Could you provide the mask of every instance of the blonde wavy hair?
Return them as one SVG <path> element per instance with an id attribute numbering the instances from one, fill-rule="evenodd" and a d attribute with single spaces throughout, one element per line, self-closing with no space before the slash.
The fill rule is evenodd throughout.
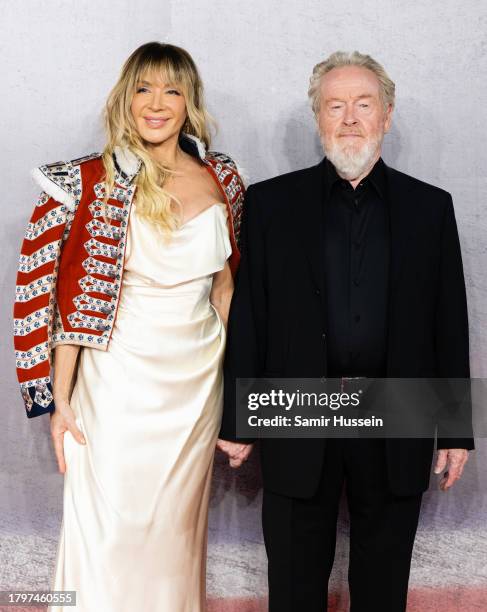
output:
<path id="1" fill-rule="evenodd" d="M 131 111 L 132 98 L 136 91 L 137 83 L 150 73 L 161 75 L 166 82 L 179 88 L 185 99 L 187 117 L 183 128 L 183 132 L 198 137 L 208 149 L 210 145 L 209 125 L 212 121 L 205 107 L 202 82 L 196 66 L 190 54 L 182 48 L 173 45 L 156 42 L 149 42 L 136 49 L 124 63 L 119 79 L 109 94 L 104 111 L 104 119 L 107 141 L 101 157 L 105 168 L 105 219 L 107 215 L 108 198 L 115 185 L 116 170 L 113 158 L 113 153 L 116 146 L 128 148 L 143 161 L 136 179 L 136 191 L 137 213 L 161 228 L 164 234 L 168 235 L 180 225 L 180 214 L 174 210 L 173 201 L 180 208 L 180 203 L 163 187 L 172 171 L 151 157 L 137 130 Z"/>
<path id="2" fill-rule="evenodd" d="M 315 65 L 310 80 L 308 95 L 310 99 L 313 111 L 317 116 L 320 110 L 320 89 L 322 77 L 333 69 L 348 66 L 357 66 L 366 68 L 372 71 L 377 77 L 379 81 L 381 98 L 384 106 L 385 111 L 390 104 L 394 108 L 395 98 L 395 85 L 386 72 L 382 65 L 369 55 L 363 54 L 357 51 L 349 52 L 337 51 L 321 62 Z"/>

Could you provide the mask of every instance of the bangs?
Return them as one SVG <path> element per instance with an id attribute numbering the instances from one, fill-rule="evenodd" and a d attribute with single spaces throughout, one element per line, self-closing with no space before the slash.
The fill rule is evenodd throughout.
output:
<path id="1" fill-rule="evenodd" d="M 184 54 L 180 49 L 167 45 L 158 45 L 156 46 L 147 48 L 138 58 L 133 72 L 134 76 L 134 81 L 133 85 L 135 88 L 137 83 L 143 80 L 150 80 L 149 75 L 152 75 L 168 85 L 176 86 L 182 90 L 186 97 L 197 89 L 197 70 L 191 59 Z"/>

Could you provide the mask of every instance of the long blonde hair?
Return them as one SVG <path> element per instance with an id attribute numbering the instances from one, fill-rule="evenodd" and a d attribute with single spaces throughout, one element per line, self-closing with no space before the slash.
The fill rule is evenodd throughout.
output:
<path id="1" fill-rule="evenodd" d="M 127 147 L 142 160 L 142 164 L 136 180 L 136 190 L 137 213 L 160 227 L 166 235 L 177 228 L 181 219 L 172 207 L 173 198 L 163 187 L 171 172 L 170 168 L 165 167 L 150 156 L 136 128 L 131 111 L 131 103 L 138 83 L 144 75 L 153 72 L 164 76 L 165 81 L 180 88 L 185 100 L 187 117 L 182 131 L 198 138 L 209 148 L 210 144 L 209 124 L 211 119 L 205 108 L 202 82 L 196 66 L 190 54 L 182 48 L 173 45 L 156 42 L 149 42 L 136 49 L 125 62 L 118 80 L 109 95 L 106 103 L 104 115 L 107 143 L 101 156 L 106 170 L 104 207 L 114 187 L 116 170 L 113 158 L 114 147 Z"/>

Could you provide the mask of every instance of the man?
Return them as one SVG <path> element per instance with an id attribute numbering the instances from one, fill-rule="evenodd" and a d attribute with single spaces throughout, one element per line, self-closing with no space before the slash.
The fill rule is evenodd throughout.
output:
<path id="1" fill-rule="evenodd" d="M 462 262 L 451 196 L 446 192 L 387 167 L 380 157 L 384 134 L 390 129 L 396 87 L 380 64 L 366 54 L 336 52 L 313 69 L 309 92 L 326 158 L 317 166 L 285 175 L 251 186 L 247 191 L 242 228 L 242 259 L 231 308 L 225 366 L 225 403 L 220 445 L 237 468 L 253 448 L 237 437 L 235 426 L 235 379 L 239 377 L 383 377 L 404 378 L 469 376 L 468 322 Z M 333 564 L 338 504 L 345 483 L 350 519 L 350 556 L 349 579 L 352 612 L 400 612 L 405 610 L 411 557 L 423 492 L 428 488 L 434 440 L 426 439 L 263 439 L 260 446 L 264 488 L 263 531 L 269 562 L 269 608 L 271 612 L 321 612 L 327 609 L 327 583 Z M 470 439 L 437 439 L 436 473 L 444 472 L 439 488 L 447 491 L 460 476 L 474 442 Z"/>

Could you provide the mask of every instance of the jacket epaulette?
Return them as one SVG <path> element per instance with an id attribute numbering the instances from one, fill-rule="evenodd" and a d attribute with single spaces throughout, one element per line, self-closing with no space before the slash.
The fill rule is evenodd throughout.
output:
<path id="1" fill-rule="evenodd" d="M 61 203 L 65 204 L 69 210 L 74 211 L 80 200 L 82 191 L 81 187 L 80 168 L 81 164 L 92 159 L 101 158 L 101 153 L 93 153 L 86 156 L 69 161 L 61 161 L 43 165 L 33 170 L 32 175 L 37 184 L 46 192 L 57 199 Z"/>
<path id="2" fill-rule="evenodd" d="M 47 164 L 35 169 L 32 174 L 42 190 L 25 233 L 19 262 L 14 310 L 14 339 L 17 373 L 28 418 L 55 410 L 50 375 L 52 349 L 59 344 L 72 344 L 107 350 L 118 308 L 125 254 L 126 237 L 131 206 L 136 189 L 135 179 L 141 166 L 140 160 L 128 149 L 115 148 L 115 187 L 109 195 L 106 211 L 103 205 L 105 190 L 103 161 L 99 152 L 70 161 Z M 232 249 L 230 268 L 235 275 L 239 260 L 238 244 L 244 185 L 232 159 L 220 153 L 207 153 L 202 143 L 193 137 L 185 137 L 181 144 L 203 161 L 222 191 L 229 214 L 229 230 Z"/>

